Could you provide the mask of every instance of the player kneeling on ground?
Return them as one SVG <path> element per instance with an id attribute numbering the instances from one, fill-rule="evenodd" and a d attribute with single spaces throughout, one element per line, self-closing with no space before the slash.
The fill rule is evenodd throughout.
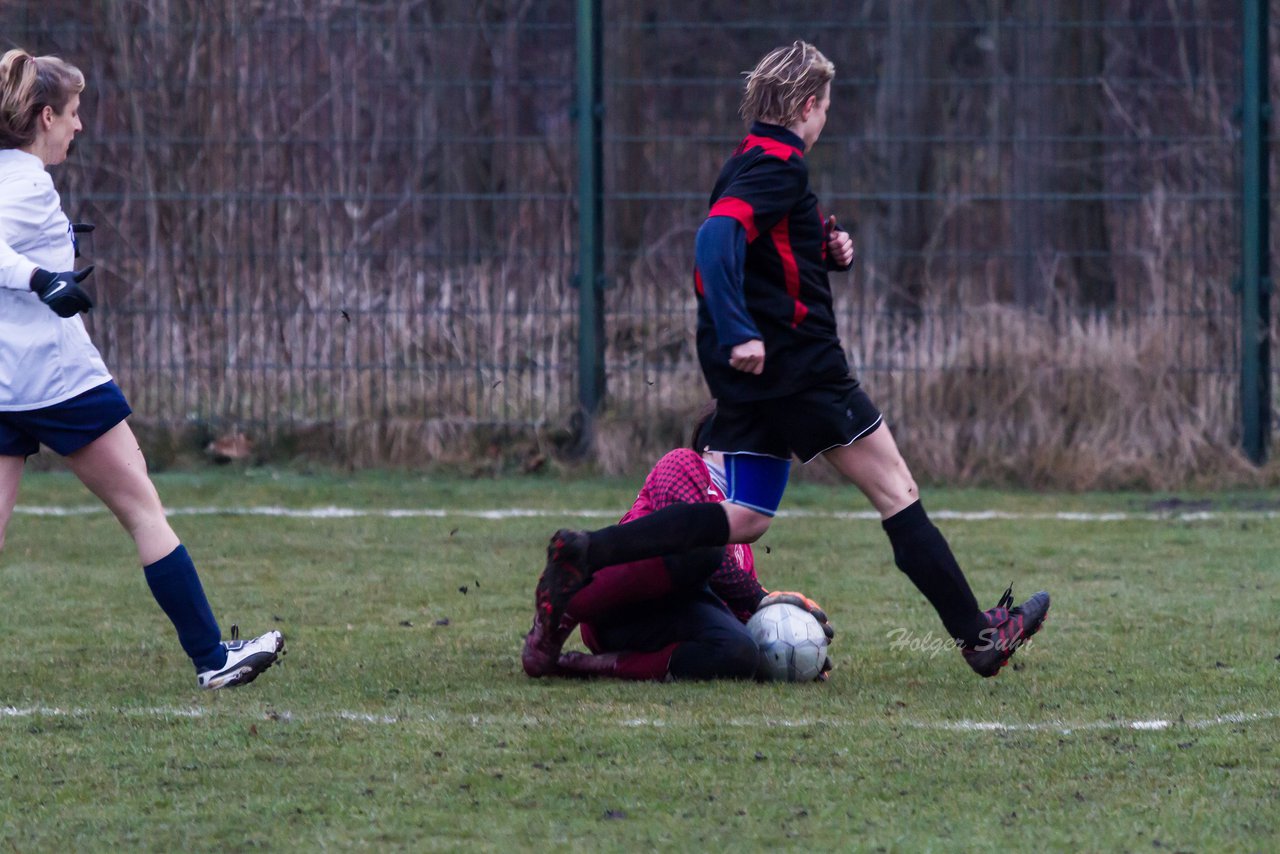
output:
<path id="1" fill-rule="evenodd" d="M 756 677 L 759 652 L 746 624 L 754 613 L 778 602 L 803 607 L 819 620 L 828 639 L 834 635 L 825 613 L 813 601 L 798 593 L 767 593 L 757 579 L 750 545 L 700 548 L 683 554 L 648 559 L 598 569 L 587 584 L 575 593 L 553 629 L 546 629 L 547 621 L 536 619 L 525 641 L 521 662 L 528 676 L 606 676 L 637 680 L 747 678 Z M 719 455 L 682 448 L 669 452 L 653 467 L 629 512 L 621 519 L 624 523 L 674 504 L 723 501 L 725 485 Z M 580 625 L 582 640 L 592 654 L 560 651 L 575 627 Z M 827 658 L 818 677 L 824 679 L 831 663 Z"/>
<path id="2" fill-rule="evenodd" d="M 694 245 L 698 356 L 703 377 L 718 406 L 698 447 L 722 453 L 727 486 L 724 502 L 671 505 L 630 522 L 592 531 L 561 530 L 552 537 L 536 604 L 544 622 L 556 627 L 567 601 L 602 567 L 703 548 L 755 542 L 770 526 L 786 489 L 792 458 L 807 463 L 821 457 L 876 509 L 897 565 L 933 607 L 970 668 L 984 678 L 996 675 L 1020 646 L 1042 628 L 1051 603 L 1045 590 L 1015 606 L 1010 588 L 994 608 L 982 610 L 948 542 L 926 513 L 915 481 L 882 414 L 853 373 L 838 330 L 831 274 L 850 270 L 855 256 L 853 240 L 832 215 L 824 215 L 810 182 L 807 155 L 823 133 L 831 103 L 835 67 L 814 45 L 798 41 L 769 51 L 747 75 L 740 112 L 751 128 L 722 168 Z"/>

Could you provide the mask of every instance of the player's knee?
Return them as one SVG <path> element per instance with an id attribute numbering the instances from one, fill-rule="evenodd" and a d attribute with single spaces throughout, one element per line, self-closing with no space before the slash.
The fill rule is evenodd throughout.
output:
<path id="1" fill-rule="evenodd" d="M 876 509 L 884 516 L 892 515 L 919 500 L 919 491 L 916 482 L 904 464 L 870 488 L 864 488 L 864 492 L 871 500 Z"/>
<path id="2" fill-rule="evenodd" d="M 895 503 L 905 507 L 919 499 L 919 491 L 916 482 L 909 475 L 903 480 L 894 484 L 890 494 L 891 498 Z"/>
<path id="3" fill-rule="evenodd" d="M 754 512 L 739 514 L 731 519 L 731 541 L 737 543 L 753 543 L 766 533 L 770 526 L 773 517 Z"/>
<path id="4" fill-rule="evenodd" d="M 769 529 L 772 517 L 743 505 L 732 502 L 726 502 L 721 505 L 724 509 L 730 525 L 730 543 L 754 543 Z"/>

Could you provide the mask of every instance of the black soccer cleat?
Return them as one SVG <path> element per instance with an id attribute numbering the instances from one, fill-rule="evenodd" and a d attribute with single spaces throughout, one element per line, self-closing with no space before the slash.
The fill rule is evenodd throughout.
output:
<path id="1" fill-rule="evenodd" d="M 1012 608 L 1012 584 L 1001 597 L 996 607 L 982 613 L 985 626 L 976 645 L 962 647 L 963 658 L 975 672 L 984 677 L 994 677 L 1023 643 L 1034 635 L 1042 627 L 1050 606 L 1050 595 L 1044 591 L 1038 592 L 1022 604 Z"/>
<path id="2" fill-rule="evenodd" d="M 548 546 L 546 566 L 538 581 L 535 593 L 536 621 L 540 623 L 543 631 L 550 636 L 559 625 L 571 598 L 589 582 L 591 574 L 586 562 L 588 536 L 585 532 L 562 529 L 553 536 Z"/>

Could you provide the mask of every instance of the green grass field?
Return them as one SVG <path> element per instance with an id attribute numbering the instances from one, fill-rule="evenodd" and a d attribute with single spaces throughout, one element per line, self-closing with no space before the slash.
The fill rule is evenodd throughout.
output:
<path id="1" fill-rule="evenodd" d="M 930 607 L 896 569 L 877 522 L 827 513 L 869 509 L 856 493 L 799 483 L 756 555 L 765 586 L 804 590 L 825 605 L 837 630 L 833 679 L 823 685 L 651 684 L 526 679 L 517 660 L 547 536 L 561 524 L 603 525 L 628 505 L 639 480 L 464 480 L 393 475 L 310 477 L 251 470 L 156 477 L 169 508 L 338 507 L 368 512 L 336 519 L 200 512 L 175 517 L 225 631 L 236 621 L 247 635 L 279 627 L 289 640 L 286 661 L 243 690 L 202 694 L 167 622 L 151 599 L 126 537 L 104 512 L 53 517 L 39 508 L 93 508 L 89 495 L 64 473 L 29 476 L 0 561 L 0 839 L 5 850 L 547 850 L 971 850 L 996 846 L 1056 850 L 1275 850 L 1280 844 L 1280 630 L 1280 517 L 1270 495 L 1053 495 L 925 490 L 930 512 L 997 510 L 1007 517 L 939 519 L 985 607 L 1013 580 L 1016 595 L 1049 588 L 1055 601 L 1047 626 L 998 678 L 980 681 L 953 652 L 928 647 L 942 631 Z M 512 507 L 550 514 L 487 517 L 474 512 Z M 439 516 L 397 517 L 386 509 L 441 509 Z M 1105 518 L 1062 518 L 1058 513 L 1114 514 Z"/>

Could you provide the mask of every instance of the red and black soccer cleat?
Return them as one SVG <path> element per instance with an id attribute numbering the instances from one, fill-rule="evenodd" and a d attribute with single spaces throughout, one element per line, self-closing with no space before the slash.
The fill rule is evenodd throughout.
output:
<path id="1" fill-rule="evenodd" d="M 533 625 L 526 637 L 521 657 L 522 666 L 528 676 L 537 677 L 559 673 L 557 663 L 563 646 L 577 623 L 564 614 L 571 597 L 590 581 L 590 573 L 586 567 L 587 533 L 560 529 L 552 538 L 548 546 L 546 566 L 538 581 L 535 592 L 535 615 Z"/>
<path id="2" fill-rule="evenodd" d="M 986 624 L 976 645 L 962 647 L 962 653 L 966 661 L 973 670 L 983 677 L 994 677 L 1023 643 L 1034 635 L 1042 626 L 1050 606 L 1050 595 L 1042 590 L 1020 605 L 1012 607 L 1012 584 L 1003 595 L 995 608 L 983 612 L 982 617 Z"/>
<path id="3" fill-rule="evenodd" d="M 544 631 L 559 624 L 570 599 L 589 582 L 591 573 L 586 563 L 588 536 L 585 532 L 562 529 L 553 536 L 548 546 L 546 566 L 538 581 L 535 593 L 536 621 L 542 622 Z"/>
<path id="4" fill-rule="evenodd" d="M 521 656 L 522 666 L 528 676 L 535 678 L 560 674 L 556 663 L 561 656 L 561 649 L 575 628 L 576 621 L 567 616 L 562 617 L 555 631 L 547 631 L 539 615 L 535 619 L 532 627 L 526 636 Z"/>

